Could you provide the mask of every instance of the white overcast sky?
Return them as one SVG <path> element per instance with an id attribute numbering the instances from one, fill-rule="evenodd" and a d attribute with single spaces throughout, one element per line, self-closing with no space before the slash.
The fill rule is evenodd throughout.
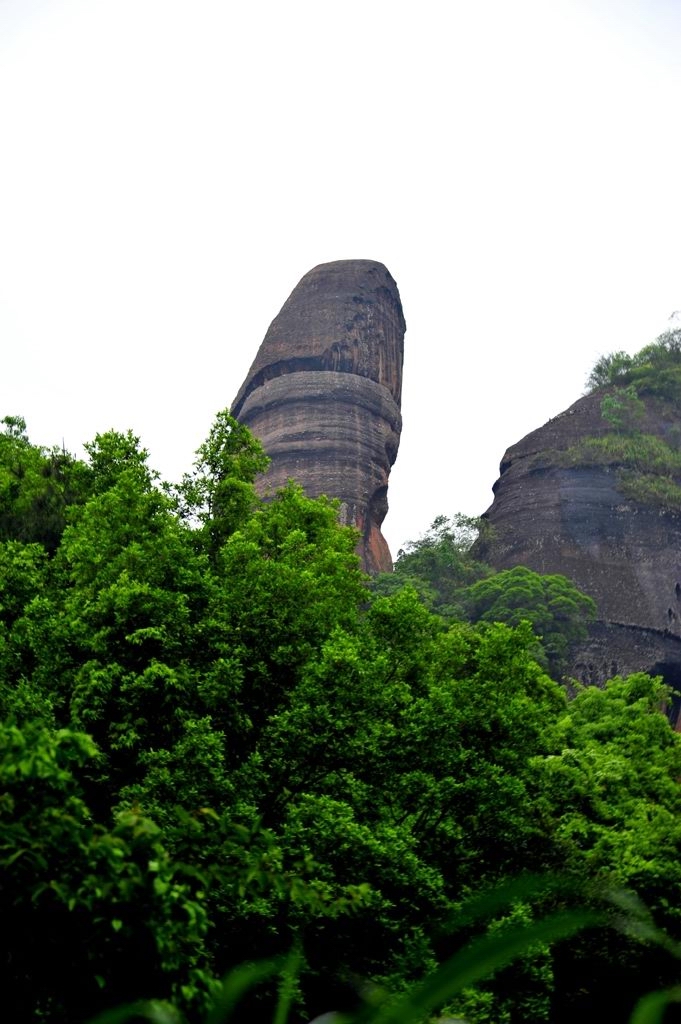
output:
<path id="1" fill-rule="evenodd" d="M 391 479 L 385 533 L 394 553 L 441 513 L 479 514 L 489 505 L 504 449 L 578 399 L 597 355 L 620 347 L 633 352 L 661 332 L 681 302 L 681 2 L 677 0 L 391 0 L 224 0 L 0 0 L 0 415 L 22 414 L 34 442 L 81 452 L 81 444 L 109 427 L 139 433 L 163 477 L 179 479 L 217 411 L 232 402 L 272 318 L 303 274 L 322 261 L 365 257 L 385 262 L 399 285 L 406 317 L 402 445 Z"/>

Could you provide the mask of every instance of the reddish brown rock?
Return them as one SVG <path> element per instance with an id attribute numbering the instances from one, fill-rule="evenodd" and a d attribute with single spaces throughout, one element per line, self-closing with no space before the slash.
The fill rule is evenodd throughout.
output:
<path id="1" fill-rule="evenodd" d="M 585 438 L 607 434 L 611 429 L 601 416 L 602 390 L 581 398 L 574 405 L 510 448 L 503 457 L 493 502 L 484 516 L 493 528 L 491 538 L 477 553 L 498 570 L 520 564 L 542 573 L 561 573 L 597 602 L 598 618 L 588 642 L 575 651 L 571 674 L 587 683 L 600 683 L 614 674 L 647 671 L 663 675 L 672 686 L 681 684 L 681 512 L 632 498 L 623 491 L 620 467 L 615 463 L 590 465 L 568 453 Z M 648 398 L 642 432 L 670 440 L 681 424 L 671 409 Z"/>
<path id="2" fill-rule="evenodd" d="M 262 493 L 272 492 L 292 478 L 300 483 L 311 498 L 324 494 L 341 500 L 341 521 L 355 526 L 362 532 L 359 553 L 368 572 L 388 571 L 393 563 L 380 529 L 387 510 L 388 476 L 397 454 L 401 429 L 400 407 L 405 323 L 396 283 L 383 264 L 366 260 L 347 260 L 319 265 L 303 277 L 271 325 L 233 405 L 231 412 L 261 440 L 272 463 L 258 485 Z"/>

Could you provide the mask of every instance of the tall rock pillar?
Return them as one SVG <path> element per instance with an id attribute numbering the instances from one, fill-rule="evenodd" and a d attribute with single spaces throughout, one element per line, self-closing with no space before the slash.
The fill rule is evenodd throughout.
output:
<path id="1" fill-rule="evenodd" d="M 380 528 L 388 508 L 387 495 L 389 473 L 397 454 L 401 429 L 400 407 L 405 323 L 397 285 L 384 265 L 370 260 L 345 260 L 319 265 L 303 277 L 269 328 L 249 372 L 232 405 L 232 414 L 260 439 L 272 463 L 259 482 L 260 493 L 272 492 L 292 478 L 301 484 L 311 498 L 324 494 L 341 500 L 341 521 L 361 531 L 359 551 L 365 570 L 373 573 L 391 569 L 391 555 Z"/>

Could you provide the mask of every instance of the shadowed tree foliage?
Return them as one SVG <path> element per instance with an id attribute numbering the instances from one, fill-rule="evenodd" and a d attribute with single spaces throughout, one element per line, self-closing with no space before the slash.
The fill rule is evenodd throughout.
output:
<path id="1" fill-rule="evenodd" d="M 529 622 L 538 640 L 535 656 L 557 679 L 566 668 L 566 658 L 571 644 L 586 638 L 589 624 L 596 617 L 595 601 L 580 591 L 566 577 L 559 575 L 541 575 L 521 565 L 498 573 L 472 585 L 466 590 L 465 605 L 472 622 L 504 622 L 510 625 L 518 625 L 524 621 Z"/>
<path id="2" fill-rule="evenodd" d="M 64 451 L 56 448 L 49 451 L 31 444 L 26 433 L 26 422 L 21 416 L 7 416 L 1 421 L 5 428 L 0 434 L 0 541 L 11 540 L 41 543 L 50 554 L 56 549 L 66 522 L 65 515 L 67 506 L 82 502 L 89 493 L 91 475 L 87 467 Z"/>
<path id="3" fill-rule="evenodd" d="M 588 624 L 595 618 L 596 606 L 592 599 L 582 593 L 566 578 L 560 575 L 544 576 L 522 566 L 497 573 L 474 557 L 475 545 L 487 528 L 484 521 L 459 515 L 451 519 L 441 516 L 434 521 L 430 529 L 420 540 L 410 543 L 399 553 L 394 573 L 379 576 L 373 584 L 374 593 L 385 595 L 398 593 L 405 585 L 413 588 L 426 606 L 449 621 L 496 622 L 517 625 L 524 621 L 530 623 L 537 639 L 533 654 L 557 680 L 565 670 L 566 658 L 570 645 L 586 637 Z"/>
<path id="4" fill-rule="evenodd" d="M 490 568 L 473 557 L 471 550 L 486 524 L 480 519 L 457 514 L 452 517 L 438 516 L 424 535 L 416 541 L 410 541 L 399 551 L 393 572 L 379 575 L 374 581 L 372 590 L 379 595 L 394 594 L 407 584 L 415 589 L 426 606 L 445 618 L 454 620 L 466 618 L 462 599 L 463 591 L 467 586 L 493 572 Z"/>

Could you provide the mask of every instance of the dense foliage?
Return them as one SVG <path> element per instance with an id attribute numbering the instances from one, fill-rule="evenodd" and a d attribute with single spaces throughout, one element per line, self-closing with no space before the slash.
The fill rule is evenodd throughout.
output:
<path id="1" fill-rule="evenodd" d="M 664 333 L 633 356 L 623 351 L 618 351 L 600 357 L 590 372 L 587 382 L 587 389 L 591 391 L 607 385 L 622 387 L 633 385 L 636 393 L 655 395 L 671 400 L 677 400 L 681 395 L 681 328 L 677 327 Z"/>
<path id="2" fill-rule="evenodd" d="M 596 606 L 592 599 L 582 593 L 563 575 L 542 575 L 522 566 L 496 573 L 477 558 L 477 552 L 492 529 L 484 519 L 458 515 L 450 519 L 440 515 L 423 537 L 406 545 L 399 553 L 393 573 L 380 575 L 372 584 L 373 593 L 384 595 L 395 594 L 406 585 L 414 589 L 424 604 L 447 621 L 496 622 L 517 626 L 524 622 L 531 624 L 535 637 L 533 655 L 557 680 L 564 674 L 569 645 L 586 637 L 588 624 L 595 618 Z"/>
<path id="3" fill-rule="evenodd" d="M 372 588 L 375 593 L 385 596 L 396 593 L 407 584 L 416 590 L 425 605 L 447 620 L 465 620 L 464 593 L 468 586 L 491 573 L 491 569 L 472 556 L 472 547 L 485 528 L 484 520 L 459 514 L 451 518 L 440 516 L 435 519 L 426 533 L 417 540 L 409 542 L 400 550 L 392 573 L 381 574 L 373 583 Z"/>
<path id="4" fill-rule="evenodd" d="M 359 568 L 353 531 L 338 525 L 334 502 L 309 500 L 293 484 L 262 505 L 252 483 L 267 461 L 258 443 L 226 413 L 220 413 L 191 473 L 176 487 L 161 485 L 135 435 L 108 432 L 87 445 L 87 463 L 31 445 L 21 419 L 8 417 L 0 441 L 0 953 L 4 1003 L 13 1021 L 79 1024 L 105 1008 L 141 998 L 165 1001 L 167 1020 L 201 1021 L 221 976 L 241 962 L 300 950 L 301 971 L 291 993 L 293 1021 L 354 1003 L 368 983 L 401 990 L 453 952 L 444 926 L 471 892 L 526 871 L 554 871 L 594 884 L 594 906 L 611 887 L 627 886 L 648 903 L 656 920 L 681 939 L 679 845 L 681 750 L 661 711 L 668 696 L 658 682 L 640 676 L 581 693 L 570 704 L 552 675 L 564 642 L 590 617 L 589 602 L 559 577 L 490 573 L 463 556 L 460 534 L 443 519 L 385 593 L 370 590 Z M 673 978 L 674 961 L 629 937 L 601 932 L 551 951 L 543 944 L 488 983 L 467 988 L 448 1007 L 476 1024 L 561 1021 L 601 999 L 615 974 L 622 1015 L 638 993 Z M 508 913 L 492 915 L 491 932 L 534 917 L 535 904 L 517 899 Z M 270 980 L 243 1007 L 244 1019 L 265 1019 L 277 985 Z"/>

